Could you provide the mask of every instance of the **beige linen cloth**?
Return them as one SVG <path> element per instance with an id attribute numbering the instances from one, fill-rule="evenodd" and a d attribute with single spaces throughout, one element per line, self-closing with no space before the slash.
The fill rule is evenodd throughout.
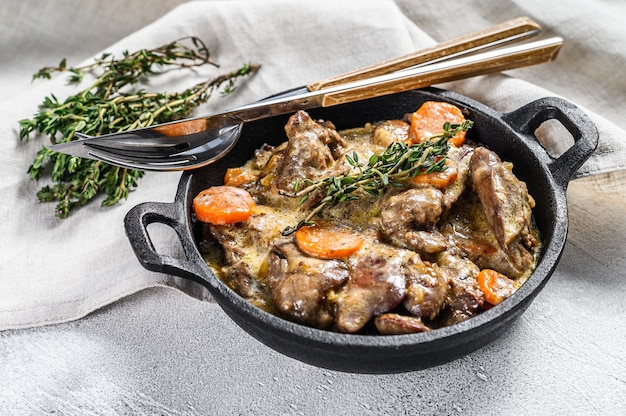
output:
<path id="1" fill-rule="evenodd" d="M 31 74 L 44 65 L 55 65 L 64 56 L 72 66 L 104 51 L 115 53 L 160 45 L 181 37 L 195 35 L 205 41 L 220 69 L 204 68 L 184 77 L 172 73 L 151 81 L 147 88 L 178 90 L 251 61 L 263 65 L 258 74 L 242 83 L 235 94 L 221 99 L 217 93 L 198 113 L 210 112 L 256 100 L 271 94 L 412 51 L 519 16 L 528 16 L 542 25 L 547 34 L 563 36 L 566 44 L 555 63 L 444 85 L 505 113 L 540 97 L 559 95 L 581 106 L 595 121 L 601 134 L 598 150 L 579 172 L 581 178 L 570 184 L 570 208 L 593 215 L 610 210 L 602 227 L 590 229 L 583 249 L 592 256 L 604 260 L 608 249 L 618 261 L 605 267 L 624 267 L 624 239 L 626 140 L 621 124 L 626 113 L 626 46 L 626 26 L 612 23 L 626 16 L 626 4 L 612 1 L 549 1 L 541 0 L 443 1 L 439 0 L 355 1 L 165 1 L 32 1 L 4 2 L 0 8 L 0 220 L 0 330 L 57 323 L 79 318 L 100 307 L 142 289 L 157 285 L 178 288 L 197 298 L 210 300 L 210 296 L 198 285 L 142 269 L 124 236 L 123 217 L 132 206 L 145 201 L 172 201 L 180 173 L 148 173 L 126 201 L 109 209 L 100 207 L 101 198 L 60 221 L 54 217 L 54 204 L 40 204 L 34 194 L 46 181 L 32 182 L 25 173 L 45 138 L 33 136 L 27 144 L 18 142 L 18 120 L 32 116 L 42 98 L 52 92 L 61 99 L 76 90 L 60 74 L 51 81 L 31 81 Z M 159 251 L 177 253 L 175 240 L 167 229 L 150 228 Z M 563 136 L 547 133 L 546 146 L 558 149 L 568 146 Z"/>

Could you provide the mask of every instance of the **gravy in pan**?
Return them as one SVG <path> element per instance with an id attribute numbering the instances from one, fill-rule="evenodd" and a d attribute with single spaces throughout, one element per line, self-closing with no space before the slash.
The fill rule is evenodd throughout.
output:
<path id="1" fill-rule="evenodd" d="M 338 132 L 331 123 L 313 120 L 301 110 L 292 116 L 285 128 L 288 140 L 277 147 L 263 146 L 244 166 L 228 170 L 223 189 L 239 188 L 251 196 L 247 219 L 231 223 L 206 223 L 206 262 L 226 284 L 254 305 L 287 319 L 309 326 L 347 333 L 398 334 L 427 331 L 463 321 L 506 299 L 530 276 L 536 264 L 540 243 L 531 218 L 534 202 L 524 183 L 516 178 L 509 163 L 501 161 L 495 153 L 467 140 L 458 144 L 445 143 L 445 153 L 435 158 L 445 170 L 396 181 L 370 194 L 358 186 L 344 201 L 328 204 L 316 213 L 326 194 L 313 186 L 328 178 L 340 178 L 363 169 L 373 155 L 381 155 L 396 142 L 412 143 L 416 121 L 389 120 Z M 236 197 L 225 197 L 233 206 Z M 198 213 L 205 207 L 195 206 Z"/>

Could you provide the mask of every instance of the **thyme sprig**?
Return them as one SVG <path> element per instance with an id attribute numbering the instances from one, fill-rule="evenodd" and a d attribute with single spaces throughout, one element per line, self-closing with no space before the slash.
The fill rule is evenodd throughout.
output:
<path id="1" fill-rule="evenodd" d="M 89 73 L 95 80 L 88 87 L 60 102 L 54 94 L 44 98 L 33 118 L 20 120 L 20 140 L 27 140 L 31 133 L 38 132 L 49 136 L 51 144 L 73 141 L 76 132 L 94 136 L 149 126 L 188 117 L 195 108 L 209 99 L 214 91 L 222 87 L 222 94 L 226 95 L 233 92 L 239 79 L 254 73 L 259 69 L 259 65 L 245 64 L 238 69 L 197 84 L 178 92 L 148 92 L 133 87 L 149 77 L 174 69 L 189 69 L 208 64 L 217 67 L 210 59 L 210 51 L 198 37 L 188 37 L 151 49 L 142 49 L 131 53 L 125 50 L 119 59 L 106 52 L 87 65 L 78 67 L 68 67 L 65 58 L 58 65 L 43 68 L 33 75 L 33 79 L 50 79 L 53 72 L 70 72 L 68 83 L 73 84 L 81 83 Z M 66 218 L 71 210 L 85 204 L 101 193 L 107 194 L 102 206 L 113 205 L 127 197 L 130 190 L 136 188 L 143 172 L 109 165 L 103 162 L 84 159 L 54 152 L 44 146 L 37 154 L 27 173 L 33 181 L 40 179 L 48 165 L 52 165 L 50 178 L 54 184 L 45 186 L 36 194 L 41 202 L 57 202 L 55 214 L 60 218 Z"/>
<path id="2" fill-rule="evenodd" d="M 331 176 L 315 181 L 308 179 L 296 180 L 293 193 L 281 192 L 287 196 L 300 198 L 299 203 L 303 204 L 315 193 L 321 192 L 323 196 L 313 207 L 304 219 L 295 226 L 285 228 L 281 233 L 286 236 L 294 232 L 303 226 L 312 224 L 314 216 L 321 216 L 323 210 L 333 207 L 343 202 L 358 200 L 355 191 L 360 190 L 378 198 L 388 186 L 399 187 L 404 187 L 407 180 L 421 174 L 444 171 L 449 147 L 449 140 L 461 131 L 468 131 L 473 125 L 472 120 L 467 120 L 460 124 L 453 124 L 446 122 L 443 127 L 443 133 L 431 137 L 427 140 L 417 144 L 408 145 L 402 142 L 394 142 L 387 147 L 381 155 L 373 154 L 364 166 L 356 152 L 351 155 L 346 155 L 346 160 L 352 169 L 337 176 Z"/>

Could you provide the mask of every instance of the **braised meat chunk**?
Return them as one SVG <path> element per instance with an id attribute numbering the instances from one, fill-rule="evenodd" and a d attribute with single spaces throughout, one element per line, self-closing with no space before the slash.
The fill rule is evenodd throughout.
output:
<path id="1" fill-rule="evenodd" d="M 284 241 L 276 244 L 271 254 L 268 278 L 272 299 L 277 310 L 294 321 L 322 328 L 329 326 L 333 320 L 330 308 L 331 304 L 326 301 L 328 291 L 341 285 L 348 279 L 348 271 L 346 265 L 337 260 L 323 260 L 305 256 L 292 241 Z"/>
<path id="2" fill-rule="evenodd" d="M 383 314 L 376 317 L 374 322 L 377 329 L 381 334 L 388 335 L 397 335 L 422 332 L 427 332 L 431 330 L 427 325 L 423 324 L 420 318 L 410 316 L 391 313 Z"/>
<path id="3" fill-rule="evenodd" d="M 392 244 L 422 252 L 435 253 L 446 249 L 446 243 L 440 233 L 435 227 L 443 212 L 443 193 L 435 188 L 423 188 L 421 189 L 410 189 L 388 198 L 383 206 L 380 219 L 382 233 Z"/>
<path id="4" fill-rule="evenodd" d="M 484 303 L 484 294 L 480 289 L 476 279 L 480 269 L 474 263 L 467 259 L 453 254 L 449 252 L 439 254 L 438 263 L 442 272 L 446 277 L 450 289 L 448 295 L 447 303 L 448 307 L 448 315 L 446 319 L 446 324 L 449 325 L 463 321 L 479 313 Z"/>
<path id="5" fill-rule="evenodd" d="M 252 244 L 248 234 L 243 231 L 243 227 L 236 225 L 210 225 L 210 232 L 214 239 L 221 245 L 224 255 L 224 264 L 219 270 L 221 275 L 228 286 L 245 297 L 250 298 L 254 296 L 255 288 L 255 273 L 254 264 L 245 261 L 246 253 L 246 248 Z"/>
<path id="6" fill-rule="evenodd" d="M 279 216 L 273 209 L 261 208 L 244 223 L 220 225 L 209 224 L 208 231 L 212 237 L 222 248 L 223 263 L 218 269 L 219 274 L 228 286 L 257 305 L 267 305 L 267 292 L 265 286 L 263 271 L 266 267 L 267 259 L 274 245 L 274 241 L 281 236 L 278 221 Z"/>
<path id="7" fill-rule="evenodd" d="M 404 252 L 385 245 L 376 244 L 360 253 L 362 254 L 354 259 L 351 267 L 349 281 L 338 291 L 336 300 L 337 308 L 336 324 L 339 331 L 352 333 L 357 332 L 373 317 L 382 313 L 390 311 L 402 302 L 406 288 L 406 278 L 403 266 L 404 260 Z"/>
<path id="8" fill-rule="evenodd" d="M 446 103 L 429 102 L 424 110 L 393 120 L 374 121 L 363 126 L 339 132 L 329 121 L 313 120 L 304 110 L 293 114 L 285 127 L 287 142 L 259 149 L 245 165 L 228 170 L 224 187 L 211 188 L 216 195 L 228 188 L 246 196 L 248 208 L 234 217 L 228 204 L 201 207 L 220 218 L 220 223 L 209 223 L 204 230 L 214 244 L 220 247 L 220 255 L 207 257 L 207 262 L 230 288 L 255 305 L 281 317 L 307 326 L 350 334 L 400 335 L 426 332 L 463 322 L 506 300 L 526 281 L 536 264 L 541 241 L 531 219 L 534 202 L 526 186 L 512 171 L 511 165 L 490 150 L 467 139 L 464 133 L 469 127 L 460 109 L 453 109 Z M 437 130 L 430 137 L 423 132 Z M 443 119 L 453 113 L 453 120 Z"/>
<path id="9" fill-rule="evenodd" d="M 299 111 L 289 119 L 285 129 L 288 140 L 284 156 L 277 170 L 275 181 L 277 188 L 286 191 L 292 191 L 297 179 L 317 179 L 334 163 L 333 150 L 337 153 L 343 146 L 343 140 L 331 126 L 315 122 L 305 111 Z"/>
<path id="10" fill-rule="evenodd" d="M 534 250 L 537 245 L 537 241 L 533 234 L 531 219 L 534 200 L 529 196 L 526 185 L 513 174 L 508 165 L 502 162 L 497 154 L 483 147 L 478 147 L 471 158 L 470 167 L 473 187 L 481 202 L 486 220 L 502 250 L 506 253 L 512 265 L 520 272 L 531 268 L 534 261 Z"/>
<path id="11" fill-rule="evenodd" d="M 416 317 L 422 318 L 426 320 L 434 320 L 445 306 L 449 287 L 448 281 L 436 263 L 432 264 L 422 261 L 416 253 L 410 256 L 406 263 L 407 273 L 407 288 L 403 304 L 407 311 Z"/>

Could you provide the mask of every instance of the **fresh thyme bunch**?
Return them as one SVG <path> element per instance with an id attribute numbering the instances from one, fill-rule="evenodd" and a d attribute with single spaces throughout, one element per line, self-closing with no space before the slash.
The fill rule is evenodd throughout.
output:
<path id="1" fill-rule="evenodd" d="M 288 235 L 305 225 L 311 224 L 314 217 L 321 214 L 324 209 L 334 207 L 340 203 L 359 199 L 353 192 L 360 190 L 377 197 L 381 196 L 384 189 L 389 186 L 404 187 L 404 181 L 421 174 L 444 171 L 449 145 L 449 139 L 455 136 L 458 132 L 470 129 L 473 125 L 472 120 L 467 120 L 460 124 L 453 124 L 446 122 L 443 127 L 443 133 L 431 137 L 427 140 L 418 144 L 408 145 L 402 142 L 391 143 L 381 155 L 373 154 L 365 165 L 360 161 L 357 153 L 353 152 L 352 156 L 346 155 L 347 162 L 353 169 L 337 176 L 330 176 L 314 182 L 309 179 L 297 180 L 294 186 L 294 193 L 282 193 L 288 196 L 300 198 L 299 204 L 306 202 L 316 190 L 325 195 L 304 218 L 294 227 L 288 227 L 283 230 L 282 235 Z M 306 188 L 300 189 L 303 184 Z"/>
<path id="2" fill-rule="evenodd" d="M 96 80 L 85 89 L 61 102 L 52 94 L 44 99 L 33 118 L 20 120 L 20 140 L 27 140 L 31 133 L 36 132 L 48 135 L 52 144 L 73 141 L 76 132 L 94 136 L 149 126 L 185 118 L 199 105 L 207 101 L 215 90 L 221 87 L 224 95 L 234 92 L 238 79 L 258 71 L 259 65 L 245 64 L 240 68 L 178 92 L 147 92 L 133 87 L 150 76 L 162 73 L 172 68 L 195 68 L 206 64 L 218 67 L 210 58 L 209 50 L 199 38 L 187 37 L 153 49 L 142 49 L 132 53 L 125 51 L 119 59 L 106 52 L 89 65 L 68 68 L 64 58 L 57 67 L 44 67 L 33 75 L 33 79 L 50 79 L 53 72 L 70 72 L 69 83 L 77 84 L 83 81 L 87 74 L 92 75 Z M 41 202 L 57 202 L 55 214 L 60 218 L 66 218 L 72 209 L 84 205 L 100 193 L 106 193 L 102 206 L 110 206 L 127 197 L 130 190 L 136 188 L 144 172 L 113 166 L 100 161 L 88 160 L 55 152 L 43 146 L 27 171 L 32 180 L 40 179 L 48 164 L 52 165 L 51 174 L 52 185 L 45 185 L 36 195 Z"/>

